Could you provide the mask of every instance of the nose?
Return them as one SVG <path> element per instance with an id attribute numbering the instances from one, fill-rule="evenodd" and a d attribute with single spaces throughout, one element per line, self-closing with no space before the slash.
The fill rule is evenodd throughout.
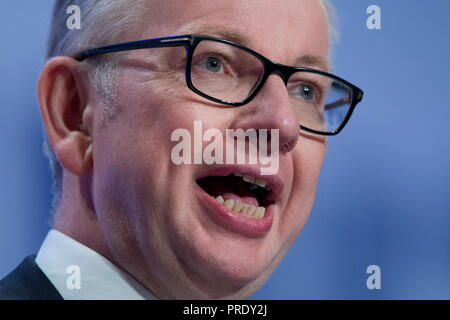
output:
<path id="1" fill-rule="evenodd" d="M 291 105 L 289 96 L 283 80 L 279 74 L 272 74 L 267 79 L 263 86 L 254 99 L 246 105 L 240 108 L 242 112 L 232 125 L 235 129 L 240 128 L 244 130 L 251 129 L 267 129 L 269 133 L 271 129 L 279 129 L 279 140 L 280 152 L 285 153 L 293 149 L 297 143 L 300 132 L 300 125 L 294 110 Z"/>

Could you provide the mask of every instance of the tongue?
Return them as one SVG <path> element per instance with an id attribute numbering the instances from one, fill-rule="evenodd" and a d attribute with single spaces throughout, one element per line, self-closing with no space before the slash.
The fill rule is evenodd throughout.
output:
<path id="1" fill-rule="evenodd" d="M 241 181 L 236 180 L 241 178 L 229 177 L 209 177 L 201 180 L 201 187 L 211 195 L 214 197 L 221 195 L 225 200 L 233 199 L 234 200 L 238 200 L 243 203 L 253 205 L 257 207 L 259 206 L 258 202 L 254 195 L 249 191 L 245 187 Z"/>

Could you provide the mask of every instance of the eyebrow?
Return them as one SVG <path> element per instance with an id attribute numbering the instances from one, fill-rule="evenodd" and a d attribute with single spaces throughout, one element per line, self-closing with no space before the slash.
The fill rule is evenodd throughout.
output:
<path id="1" fill-rule="evenodd" d="M 231 41 L 239 44 L 246 47 L 249 47 L 251 43 L 250 39 L 244 35 L 238 32 L 234 31 L 221 27 L 206 27 L 188 31 L 187 33 L 201 34 L 202 35 L 216 37 Z M 328 59 L 322 56 L 306 54 L 296 59 L 294 66 L 305 67 L 309 67 L 319 69 L 326 72 L 329 72 L 331 68 L 331 65 Z"/>
<path id="2" fill-rule="evenodd" d="M 300 57 L 296 60 L 296 66 L 307 67 L 311 67 L 320 69 L 323 71 L 327 72 L 331 69 L 331 65 L 328 59 L 322 56 L 306 54 Z"/>
<path id="3" fill-rule="evenodd" d="M 195 32 L 187 32 L 190 33 L 198 34 L 202 35 L 216 37 L 237 43 L 243 46 L 249 47 L 248 46 L 250 45 L 250 40 L 244 35 L 238 32 L 223 28 L 224 27 L 206 27 L 204 28 L 196 29 Z"/>

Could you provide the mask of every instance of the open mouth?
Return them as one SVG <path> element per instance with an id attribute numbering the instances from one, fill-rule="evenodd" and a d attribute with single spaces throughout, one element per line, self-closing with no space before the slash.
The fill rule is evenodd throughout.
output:
<path id="1" fill-rule="evenodd" d="M 257 219 L 263 219 L 266 212 L 267 207 L 273 203 L 272 190 L 268 181 L 248 174 L 238 173 L 232 173 L 225 176 L 209 176 L 196 180 L 197 184 L 208 194 L 234 214 L 241 215 Z"/>

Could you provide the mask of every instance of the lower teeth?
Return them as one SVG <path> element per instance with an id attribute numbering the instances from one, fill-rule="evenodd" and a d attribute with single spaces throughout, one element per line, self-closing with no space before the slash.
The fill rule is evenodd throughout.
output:
<path id="1" fill-rule="evenodd" d="M 258 219 L 262 219 L 263 218 L 265 214 L 266 208 L 262 207 L 257 207 L 253 205 L 249 204 L 242 203 L 241 201 L 237 200 L 230 199 L 226 200 L 221 196 L 217 196 L 215 199 L 224 206 L 234 213 L 239 214 Z"/>

